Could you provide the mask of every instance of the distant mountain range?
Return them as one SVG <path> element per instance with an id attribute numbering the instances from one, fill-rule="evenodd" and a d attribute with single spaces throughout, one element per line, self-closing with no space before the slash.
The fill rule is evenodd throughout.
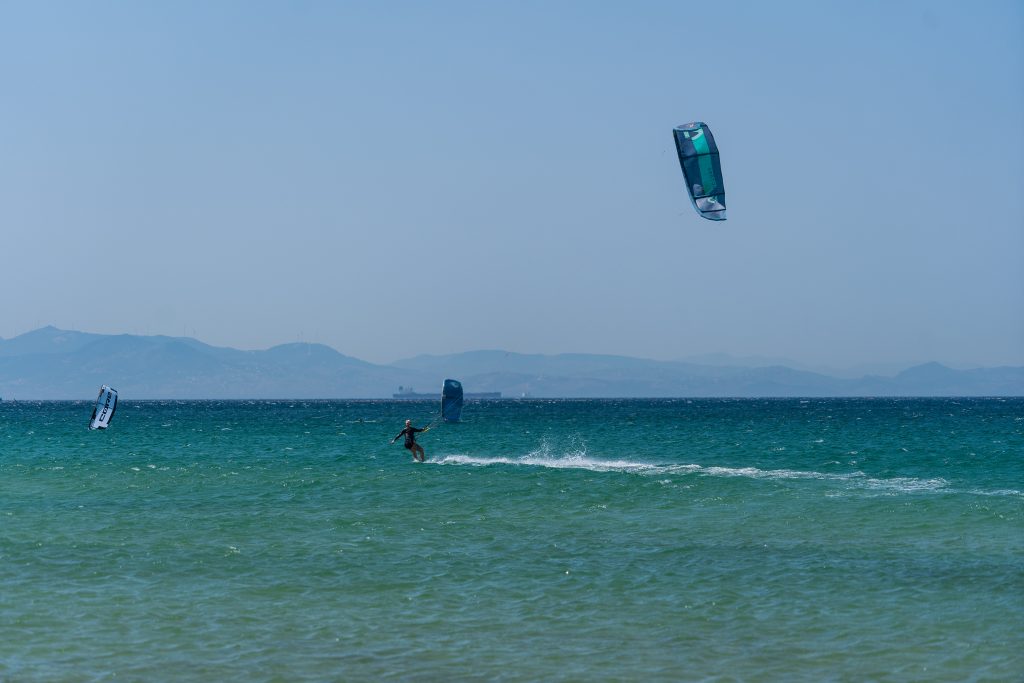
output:
<path id="1" fill-rule="evenodd" d="M 127 399 L 339 398 L 389 398 L 400 386 L 427 391 L 439 388 L 444 377 L 460 378 L 467 392 L 500 392 L 507 398 L 680 397 L 961 396 L 1024 396 L 1024 366 L 957 370 L 935 363 L 915 366 L 891 376 L 838 377 L 779 365 L 733 366 L 719 362 L 657 361 L 618 356 L 579 354 L 531 355 L 500 351 L 477 351 L 441 356 L 424 355 L 386 365 L 373 364 L 344 355 L 325 345 L 304 343 L 287 344 L 256 352 L 211 346 L 188 337 L 105 335 L 63 330 L 49 326 L 6 340 L 0 339 L 0 397 L 6 399 L 92 399 L 101 383 L 111 384 Z"/>

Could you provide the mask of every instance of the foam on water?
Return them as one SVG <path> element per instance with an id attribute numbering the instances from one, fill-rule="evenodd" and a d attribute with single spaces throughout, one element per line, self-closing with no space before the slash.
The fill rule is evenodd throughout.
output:
<path id="1" fill-rule="evenodd" d="M 907 493 L 928 492 L 967 493 L 992 496 L 1021 495 L 1020 491 L 1009 489 L 987 491 L 975 489 L 968 491 L 950 488 L 950 482 L 943 478 L 892 477 L 888 478 L 870 477 L 861 471 L 842 473 L 829 473 L 788 469 L 764 469 L 753 467 L 704 466 L 692 463 L 656 463 L 623 459 L 607 459 L 588 456 L 584 446 L 559 454 L 545 442 L 539 448 L 521 456 L 480 456 L 468 454 L 448 454 L 426 461 L 435 465 L 493 466 L 499 465 L 537 467 L 565 470 L 577 469 L 603 473 L 615 472 L 650 476 L 679 475 L 683 476 L 698 475 L 711 477 L 744 478 L 759 480 L 808 480 L 835 483 L 846 488 L 879 492 Z"/>
<path id="2" fill-rule="evenodd" d="M 460 454 L 449 454 L 427 462 L 440 465 L 466 465 L 481 466 L 504 465 L 542 467 L 556 469 L 579 469 L 597 472 L 617 472 L 640 473 L 665 470 L 665 466 L 622 460 L 601 460 L 588 457 L 584 454 L 570 454 L 560 457 L 541 457 L 530 455 L 519 457 L 491 457 Z"/>
<path id="3" fill-rule="evenodd" d="M 554 453 L 552 447 L 545 441 L 540 447 L 522 456 L 516 457 L 500 456 L 496 457 L 453 454 L 443 456 L 439 459 L 430 461 L 436 464 L 447 465 L 451 464 L 484 466 L 495 465 L 511 465 L 541 467 L 557 469 L 579 469 L 600 472 L 615 472 L 642 473 L 663 470 L 663 466 L 650 463 L 618 459 L 608 460 L 588 456 L 585 446 L 576 446 L 561 454 Z"/>

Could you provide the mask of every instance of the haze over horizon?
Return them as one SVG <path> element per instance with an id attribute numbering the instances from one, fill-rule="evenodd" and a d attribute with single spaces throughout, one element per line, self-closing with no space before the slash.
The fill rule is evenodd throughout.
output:
<path id="1" fill-rule="evenodd" d="M 997 0 L 973 6 L 919 1 L 824 7 L 812 2 L 690 4 L 650 2 L 600 6 L 581 2 L 484 5 L 469 2 L 366 4 L 183 3 L 172 5 L 10 3 L 0 7 L 0 71 L 6 84 L 0 116 L 0 220 L 6 229 L 0 337 L 7 339 L 47 325 L 95 333 L 190 336 L 216 346 L 258 350 L 293 341 L 316 342 L 372 363 L 482 349 L 549 354 L 576 352 L 671 360 L 717 353 L 790 359 L 798 364 L 840 368 L 935 361 L 954 367 L 1024 366 L 1024 4 Z M 706 120 L 721 148 L 730 219 L 721 225 L 702 221 L 690 208 L 670 137 L 673 124 Z"/>
<path id="2" fill-rule="evenodd" d="M 128 336 L 140 339 L 157 338 L 195 342 L 216 349 L 250 352 L 259 352 L 297 345 L 323 346 L 348 358 L 377 365 L 403 367 L 412 362 L 462 358 L 468 355 L 502 354 L 516 356 L 552 359 L 569 356 L 585 356 L 647 361 L 684 363 L 708 367 L 764 368 L 779 367 L 811 372 L 837 378 L 853 379 L 874 376 L 890 377 L 912 368 L 937 364 L 951 369 L 962 370 L 1020 366 L 988 366 L 947 364 L 933 359 L 920 359 L 902 362 L 874 363 L 846 366 L 817 365 L 793 359 L 758 355 L 736 356 L 725 353 L 696 354 L 667 359 L 656 359 L 620 354 L 590 354 L 572 351 L 552 354 L 531 354 L 512 349 L 462 349 L 433 354 L 421 353 L 380 362 L 360 358 L 344 350 L 316 340 L 293 341 L 261 348 L 242 349 L 226 345 L 216 345 L 188 335 L 140 335 L 125 332 L 109 335 L 115 337 Z M 73 341 L 66 335 L 110 336 L 83 330 L 64 330 L 51 324 L 9 339 L 0 338 L 0 356 L 56 352 L 62 344 L 52 345 L 57 340 Z M 17 353 L 4 352 L 2 343 L 16 339 L 25 342 Z M 75 340 L 70 345 L 76 349 L 79 345 Z M 52 351 L 43 351 L 49 345 Z"/>
<path id="3" fill-rule="evenodd" d="M 288 343 L 263 350 L 249 351 L 211 345 L 186 337 L 119 335 L 101 335 L 61 330 L 51 326 L 0 343 L 0 396 L 15 400 L 87 400 L 99 384 L 115 386 L 123 397 L 142 399 L 378 399 L 391 397 L 396 390 L 439 386 L 445 378 L 458 378 L 469 391 L 498 393 L 507 398 L 687 398 L 880 397 L 1007 397 L 1024 395 L 1024 367 L 954 369 L 935 362 L 877 372 L 831 373 L 779 363 L 713 358 L 711 363 L 652 360 L 625 356 L 582 354 L 541 355 L 488 349 L 440 356 L 422 355 L 388 364 L 372 364 L 320 344 Z"/>

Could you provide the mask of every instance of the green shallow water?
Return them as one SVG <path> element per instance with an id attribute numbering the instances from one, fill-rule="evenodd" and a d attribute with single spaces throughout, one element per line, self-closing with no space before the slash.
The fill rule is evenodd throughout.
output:
<path id="1" fill-rule="evenodd" d="M 85 431 L 91 405 L 74 403 L 0 403 L 0 679 L 13 681 L 634 680 L 1020 681 L 1024 659 L 1024 400 L 510 401 L 468 403 L 463 424 L 445 425 L 422 436 L 429 462 L 417 466 L 391 439 L 406 417 L 427 423 L 434 404 L 401 402 L 123 402 L 108 432 Z"/>

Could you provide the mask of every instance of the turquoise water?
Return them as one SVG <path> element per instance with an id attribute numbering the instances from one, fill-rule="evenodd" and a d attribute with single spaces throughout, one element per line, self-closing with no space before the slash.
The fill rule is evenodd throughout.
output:
<path id="1" fill-rule="evenodd" d="M 432 418 L 432 402 L 122 402 L 108 432 L 87 432 L 90 403 L 0 403 L 0 681 L 634 680 L 639 681 L 1020 681 L 1024 671 L 1024 399 L 848 400 L 506 401 L 468 403 L 462 424 L 443 425 L 420 437 L 429 461 L 415 465 L 401 445 L 388 444 L 407 416 L 422 425 Z"/>

